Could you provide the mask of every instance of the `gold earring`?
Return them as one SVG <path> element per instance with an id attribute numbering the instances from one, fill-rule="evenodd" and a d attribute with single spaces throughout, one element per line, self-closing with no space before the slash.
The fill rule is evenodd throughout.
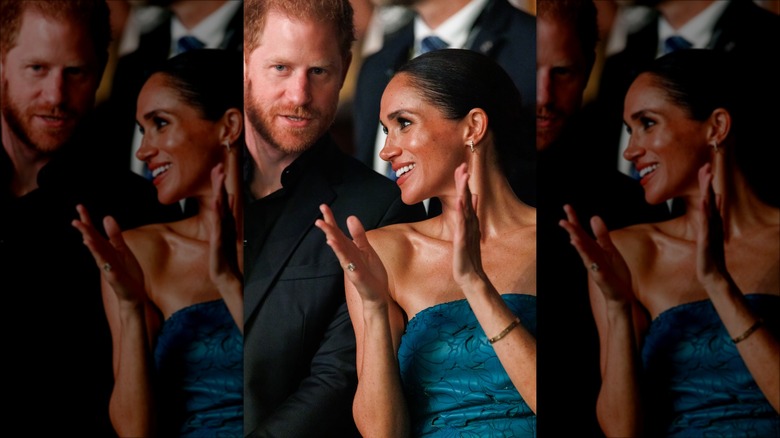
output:
<path id="1" fill-rule="evenodd" d="M 712 145 L 713 148 L 715 153 L 718 153 L 719 151 L 719 149 L 717 141 L 714 141 Z"/>
<path id="2" fill-rule="evenodd" d="M 472 140 L 470 140 L 469 146 L 472 153 L 475 153 L 475 148 L 474 141 Z"/>

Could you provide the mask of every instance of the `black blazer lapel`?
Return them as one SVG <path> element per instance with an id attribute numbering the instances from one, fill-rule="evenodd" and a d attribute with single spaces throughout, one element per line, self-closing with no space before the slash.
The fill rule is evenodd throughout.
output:
<path id="1" fill-rule="evenodd" d="M 315 220 L 321 217 L 319 205 L 324 203 L 329 205 L 337 196 L 322 173 L 313 171 L 301 179 L 298 183 L 298 188 L 287 203 L 279 219 L 271 230 L 257 258 L 253 263 L 260 263 L 263 268 L 256 268 L 254 277 L 245 286 L 244 309 L 244 324 L 248 323 L 278 278 L 281 272 L 314 224 Z M 314 170 L 316 166 L 310 168 Z"/>

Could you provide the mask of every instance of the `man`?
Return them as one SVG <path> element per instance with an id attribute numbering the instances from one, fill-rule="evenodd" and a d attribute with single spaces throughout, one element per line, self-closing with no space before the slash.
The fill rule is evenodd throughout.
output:
<path id="1" fill-rule="evenodd" d="M 370 228 L 404 220 L 423 219 L 422 206 L 403 206 L 396 185 L 339 151 L 327 132 L 335 116 L 339 92 L 351 60 L 350 47 L 353 40 L 352 10 L 348 0 L 313 1 L 305 0 L 250 0 L 245 6 L 245 102 L 248 148 L 255 164 L 248 182 L 249 199 L 245 208 L 245 435 L 250 436 L 308 437 L 313 436 L 352 436 L 356 433 L 350 409 L 356 387 L 355 340 L 345 301 L 342 267 L 314 223 L 320 216 L 319 205 L 327 203 L 343 226 L 348 215 L 356 215 Z"/>
<path id="2" fill-rule="evenodd" d="M 651 222 L 665 217 L 665 207 L 655 209 L 646 204 L 640 185 L 612 167 L 582 166 L 599 145 L 593 143 L 580 110 L 583 95 L 595 58 L 595 48 L 597 39 L 596 10 L 592 0 L 538 0 L 537 5 L 537 38 L 536 146 L 538 151 L 539 181 L 538 279 L 539 295 L 539 383 L 540 389 L 538 403 L 541 410 L 550 414 L 538 416 L 539 433 L 552 436 L 601 436 L 595 415 L 595 405 L 599 387 L 599 347 L 597 334 L 588 299 L 587 274 L 567 235 L 557 224 L 564 217 L 563 204 L 572 204 L 586 228 L 591 215 L 600 215 L 610 228 L 618 228 L 641 222 Z M 566 417 L 566 422 L 555 420 Z"/>
<path id="3" fill-rule="evenodd" d="M 136 128 L 135 119 L 136 100 L 150 70 L 163 61 L 184 51 L 199 48 L 215 48 L 240 51 L 243 47 L 243 2 L 239 0 L 151 0 L 148 4 L 164 6 L 170 11 L 163 22 L 145 34 L 141 35 L 138 47 L 135 51 L 120 58 L 112 84 L 110 99 L 101 111 L 103 132 L 116 138 L 116 145 L 112 149 L 108 158 L 112 163 L 133 169 L 137 173 L 144 174 L 144 164 L 134 158 L 142 137 Z"/>
<path id="4" fill-rule="evenodd" d="M 7 376 L 4 392 L 7 416 L 16 423 L 45 434 L 74 432 L 90 436 L 111 436 L 113 432 L 108 419 L 108 404 L 112 383 L 111 340 L 101 300 L 99 272 L 78 231 L 69 224 L 77 217 L 75 205 L 84 204 L 99 224 L 102 216 L 113 214 L 124 228 L 163 220 L 164 216 L 151 185 L 134 175 L 117 173 L 96 159 L 81 137 L 108 56 L 107 49 L 110 36 L 108 10 L 105 0 L 90 0 L 47 2 L 16 0 L 4 0 L 0 5 L 0 79 L 2 83 L 2 150 L 0 154 L 0 267 L 3 276 L 4 308 L 10 311 L 3 320 L 3 344 L 8 353 L 4 362 Z"/>
<path id="5" fill-rule="evenodd" d="M 535 204 L 534 154 L 531 145 L 533 141 L 532 119 L 534 95 L 534 74 L 536 42 L 534 18 L 502 0 L 387 0 L 383 4 L 396 4 L 410 6 L 417 14 L 414 20 L 387 38 L 381 50 L 365 60 L 361 68 L 356 87 L 354 109 L 355 141 L 355 157 L 387 176 L 387 164 L 378 159 L 378 153 L 384 142 L 384 136 L 379 128 L 379 112 L 381 96 L 393 73 L 410 58 L 434 48 L 464 48 L 481 52 L 497 62 L 509 73 L 521 93 L 529 126 L 518 127 L 518 147 L 522 149 L 515 171 L 510 176 L 510 182 L 518 195 L 524 201 Z M 440 40 L 430 40 L 426 37 L 436 37 Z"/>

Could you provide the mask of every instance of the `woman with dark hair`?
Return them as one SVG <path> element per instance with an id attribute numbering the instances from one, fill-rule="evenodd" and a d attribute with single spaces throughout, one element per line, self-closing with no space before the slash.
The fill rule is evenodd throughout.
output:
<path id="1" fill-rule="evenodd" d="M 741 84 L 730 73 L 726 55 L 704 49 L 674 52 L 659 59 L 635 79 L 625 98 L 624 119 L 632 138 L 624 157 L 633 162 L 640 175 L 647 202 L 655 205 L 677 197 L 686 204 L 685 214 L 669 221 L 634 226 L 610 232 L 597 216 L 590 221 L 597 240 L 591 239 L 579 225 L 573 209 L 566 207 L 568 221 L 561 222 L 589 271 L 591 305 L 600 336 L 602 384 L 597 405 L 597 415 L 606 436 L 780 436 L 780 347 L 777 340 L 780 333 L 780 210 L 760 200 L 734 156 L 753 126 L 732 88 Z"/>
<path id="2" fill-rule="evenodd" d="M 434 196 L 442 201 L 442 214 L 422 222 L 389 226 L 366 233 L 357 218 L 351 216 L 346 223 L 354 241 L 349 240 L 340 230 L 327 206 L 322 207 L 324 219 L 316 221 L 345 269 L 348 305 L 357 340 L 358 387 L 353 406 L 356 423 L 364 436 L 417 436 L 431 434 L 462 434 L 516 436 L 535 436 L 536 372 L 536 343 L 535 210 L 519 201 L 508 184 L 504 169 L 521 146 L 514 141 L 521 123 L 519 93 L 503 69 L 482 54 L 464 50 L 439 50 L 417 57 L 400 69 L 389 83 L 382 98 L 380 120 L 388 136 L 380 156 L 393 165 L 404 203 L 413 204 Z"/>
<path id="3" fill-rule="evenodd" d="M 149 77 L 138 96 L 137 119 L 144 137 L 136 156 L 148 165 L 161 203 L 170 204 L 192 197 L 199 207 L 198 214 L 177 222 L 156 224 L 122 232 L 110 216 L 103 221 L 110 240 L 103 239 L 93 228 L 85 208 L 78 206 L 80 218 L 72 223 L 81 233 L 102 273 L 104 306 L 113 337 L 115 383 L 109 407 L 112 422 L 119 436 L 242 436 L 243 406 L 243 301 L 240 259 L 240 214 L 239 156 L 243 143 L 243 117 L 242 60 L 240 54 L 216 50 L 197 50 L 172 58 Z"/>

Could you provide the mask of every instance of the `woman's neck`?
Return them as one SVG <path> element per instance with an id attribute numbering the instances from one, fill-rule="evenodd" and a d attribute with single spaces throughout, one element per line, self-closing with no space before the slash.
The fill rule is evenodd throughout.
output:
<path id="1" fill-rule="evenodd" d="M 733 156 L 727 156 L 725 151 L 716 154 L 713 160 L 713 189 L 719 201 L 719 208 L 724 226 L 724 236 L 727 241 L 757 227 L 780 224 L 780 210 L 761 201 L 749 185 L 742 171 L 737 167 Z M 698 187 L 695 193 L 686 198 L 686 213 L 684 217 L 686 224 L 686 236 L 695 241 L 698 221 L 702 213 L 700 205 L 701 197 Z"/>
<path id="2" fill-rule="evenodd" d="M 477 213 L 483 240 L 499 235 L 506 231 L 507 227 L 515 227 L 529 220 L 527 215 L 533 214 L 533 209 L 523 203 L 517 198 L 502 171 L 495 164 L 496 160 L 491 156 L 481 156 L 482 150 L 470 155 L 468 164 L 469 180 L 469 188 L 472 194 L 477 194 Z M 441 196 L 442 208 L 441 222 L 443 239 L 451 239 L 454 225 L 457 216 L 457 194 L 455 190 L 453 175 L 453 185 L 449 195 Z"/>

